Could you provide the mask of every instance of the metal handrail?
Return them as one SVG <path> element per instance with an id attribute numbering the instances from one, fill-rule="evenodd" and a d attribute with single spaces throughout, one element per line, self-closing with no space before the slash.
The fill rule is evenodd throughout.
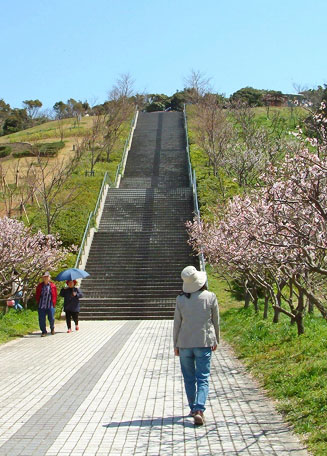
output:
<path id="1" fill-rule="evenodd" d="M 186 148 L 188 161 L 188 165 L 190 184 L 192 188 L 193 192 L 193 197 L 194 211 L 195 215 L 200 222 L 201 217 L 199 208 L 197 191 L 196 176 L 195 169 L 192 170 L 192 166 L 190 156 L 189 144 L 188 135 L 188 128 L 186 112 L 186 106 L 184 103 L 183 115 L 184 113 L 184 123 L 186 142 Z M 205 272 L 205 261 L 204 256 L 202 252 L 198 254 L 200 265 L 200 269 Z"/>
<path id="2" fill-rule="evenodd" d="M 198 201 L 197 190 L 196 175 L 195 168 L 193 171 L 193 185 L 194 203 L 194 207 L 196 215 L 198 215 L 200 218 L 200 213 Z"/>
<path id="3" fill-rule="evenodd" d="M 96 217 L 99 206 L 101 201 L 104 188 L 105 185 L 108 180 L 109 186 L 110 184 L 110 179 L 108 173 L 109 172 L 105 172 L 100 190 L 98 196 L 95 208 L 93 212 L 95 216 Z"/>
<path id="4" fill-rule="evenodd" d="M 122 156 L 121 161 L 117 166 L 115 179 L 114 186 L 117 187 L 119 176 L 123 177 L 125 170 L 126 163 L 128 154 L 130 148 L 130 144 L 131 138 L 135 128 L 138 113 L 138 109 L 136 108 L 135 112 L 130 124 L 130 127 L 128 136 L 125 142 L 124 148 Z"/>
<path id="5" fill-rule="evenodd" d="M 134 129 L 136 125 L 136 121 L 138 110 L 136 109 L 132 120 L 130 126 L 128 138 L 126 139 L 124 149 L 122 158 L 121 163 L 121 172 L 122 176 L 123 176 L 125 169 L 126 162 L 127 156 L 129 149 L 128 150 L 130 140 Z"/>
<path id="6" fill-rule="evenodd" d="M 89 214 L 88 221 L 85 229 L 84 232 L 80 248 L 75 262 L 75 268 L 77 268 L 79 264 L 81 256 L 83 252 L 85 243 L 88 233 L 93 215 L 93 211 L 92 210 Z"/>
<path id="7" fill-rule="evenodd" d="M 120 162 L 117 166 L 115 178 L 114 185 L 115 188 L 117 186 L 118 178 L 118 177 L 120 173 L 120 170 L 121 164 Z"/>
<path id="8" fill-rule="evenodd" d="M 184 104 L 183 112 L 184 116 L 184 124 L 186 143 L 186 148 L 188 163 L 188 168 L 190 184 L 193 186 L 192 166 L 191 163 L 189 146 L 188 131 L 188 126 L 186 112 L 186 105 Z"/>
<path id="9" fill-rule="evenodd" d="M 96 219 L 97 213 L 99 208 L 100 202 L 102 198 L 106 182 L 111 183 L 109 177 L 108 172 L 105 172 L 102 182 L 101 188 L 100 188 L 96 204 L 95 209 L 89 213 L 89 215 L 87 223 L 84 231 L 82 240 L 78 253 L 75 263 L 75 268 L 77 268 L 79 264 L 82 255 L 84 251 L 86 239 L 87 239 L 89 232 L 91 228 L 91 222 L 93 218 Z"/>

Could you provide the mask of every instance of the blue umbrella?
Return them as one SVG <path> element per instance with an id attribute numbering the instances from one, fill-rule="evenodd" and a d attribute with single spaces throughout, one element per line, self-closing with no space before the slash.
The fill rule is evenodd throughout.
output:
<path id="1" fill-rule="evenodd" d="M 81 278 L 85 278 L 89 276 L 90 274 L 89 275 L 86 271 L 76 268 L 71 268 L 61 272 L 56 276 L 55 280 L 60 281 L 64 281 L 75 280 Z"/>

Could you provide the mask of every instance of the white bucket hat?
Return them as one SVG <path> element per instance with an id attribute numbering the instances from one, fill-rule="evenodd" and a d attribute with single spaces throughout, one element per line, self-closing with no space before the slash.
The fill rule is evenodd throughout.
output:
<path id="1" fill-rule="evenodd" d="M 183 269 L 181 273 L 181 277 L 183 281 L 183 291 L 186 293 L 192 293 L 197 291 L 201 289 L 206 282 L 207 281 L 207 277 L 206 272 L 200 271 L 199 271 L 193 266 L 188 266 Z"/>

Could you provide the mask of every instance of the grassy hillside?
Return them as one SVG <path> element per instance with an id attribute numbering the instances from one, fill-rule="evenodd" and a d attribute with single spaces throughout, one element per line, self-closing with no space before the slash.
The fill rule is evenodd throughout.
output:
<path id="1" fill-rule="evenodd" d="M 243 191 L 238 185 L 235 179 L 230 178 L 223 169 L 219 170 L 218 176 L 214 176 L 212 167 L 209 163 L 208 158 L 197 142 L 195 113 L 193 105 L 188 105 L 187 110 L 188 130 L 189 136 L 191 163 L 196 172 L 199 200 L 202 216 L 206 217 L 210 217 L 211 212 L 210 208 L 216 205 L 219 198 L 221 201 L 226 200 Z M 301 108 L 275 107 L 270 107 L 268 112 L 266 107 L 258 107 L 252 109 L 256 124 L 261 127 L 266 128 L 273 137 L 288 136 L 288 132 L 294 131 L 299 124 L 307 117 L 308 113 L 305 109 Z"/>
<path id="2" fill-rule="evenodd" d="M 27 142 L 31 141 L 51 139 L 60 137 L 60 125 L 58 120 L 53 120 L 28 129 L 0 137 L 0 143 Z M 92 117 L 83 117 L 78 125 L 75 118 L 62 119 L 60 122 L 64 131 L 64 138 L 71 138 L 85 134 L 92 126 Z"/>
<path id="3" fill-rule="evenodd" d="M 78 126 L 76 120 L 72 118 L 61 120 L 60 126 L 57 120 L 52 121 L 18 132 L 8 135 L 0 137 L 0 145 L 7 144 L 12 148 L 12 154 L 7 157 L 0 159 L 0 163 L 6 171 L 7 168 L 12 167 L 15 162 L 13 155 L 16 151 L 20 151 L 24 149 L 24 144 L 35 144 L 57 142 L 61 140 L 60 129 L 63 131 L 63 140 L 65 144 L 57 156 L 62 157 L 68 157 L 79 138 L 81 139 L 92 127 L 92 117 L 83 117 Z M 25 157 L 24 159 L 23 168 L 27 169 L 28 165 L 33 161 L 33 157 Z"/>
<path id="4" fill-rule="evenodd" d="M 125 142 L 130 128 L 130 118 L 124 124 L 119 138 L 110 154 L 109 162 L 103 161 L 96 163 L 94 170 L 96 174 L 92 177 L 85 177 L 85 171 L 90 170 L 90 159 L 88 153 L 83 159 L 78 168 L 67 183 L 67 188 L 79 188 L 78 196 L 62 211 L 53 228 L 53 232 L 58 232 L 65 245 L 80 243 L 88 216 L 89 212 L 94 209 L 98 194 L 104 174 L 107 170 L 112 181 L 114 181 L 117 167 L 121 160 Z M 12 144 L 13 150 L 15 143 L 37 143 L 54 142 L 60 140 L 60 133 L 57 121 L 52 121 L 26 130 L 8 135 L 0 138 L 0 144 Z M 63 126 L 64 140 L 65 146 L 58 153 L 57 158 L 49 158 L 49 165 L 55 171 L 58 161 L 64 159 L 68 160 L 73 152 L 73 145 L 92 128 L 93 119 L 85 116 L 77 126 L 75 119 L 63 119 Z M 30 164 L 34 162 L 34 157 L 25 157 L 18 160 L 11 155 L 0 160 L 3 171 L 9 184 L 13 182 L 16 177 L 16 167 L 19 162 L 19 176 L 23 182 L 23 177 Z M 26 205 L 27 219 L 24 215 L 23 220 L 35 229 L 46 230 L 45 218 L 42 210 L 35 203 Z M 4 212 L 4 207 L 0 205 L 0 214 Z"/>

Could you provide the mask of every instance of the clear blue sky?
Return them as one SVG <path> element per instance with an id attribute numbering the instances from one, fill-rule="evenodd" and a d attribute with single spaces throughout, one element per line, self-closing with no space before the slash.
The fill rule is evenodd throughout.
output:
<path id="1" fill-rule="evenodd" d="M 259 89 L 274 89 L 289 93 L 294 92 L 293 83 L 312 87 L 327 82 L 327 63 L 326 54 L 327 32 L 327 0 L 321 0 L 70 0 L 0 0 L 1 14 L 0 37 L 1 46 L 0 97 L 15 107 L 21 107 L 22 100 L 39 98 L 46 107 L 52 107 L 56 101 L 72 98 L 102 103 L 106 98 L 108 92 L 120 74 L 130 73 L 135 80 L 135 89 L 140 92 L 173 94 L 177 89 L 183 89 L 185 79 L 192 69 L 199 70 L 209 76 L 215 90 L 228 95 L 245 86 L 252 86 Z"/>

